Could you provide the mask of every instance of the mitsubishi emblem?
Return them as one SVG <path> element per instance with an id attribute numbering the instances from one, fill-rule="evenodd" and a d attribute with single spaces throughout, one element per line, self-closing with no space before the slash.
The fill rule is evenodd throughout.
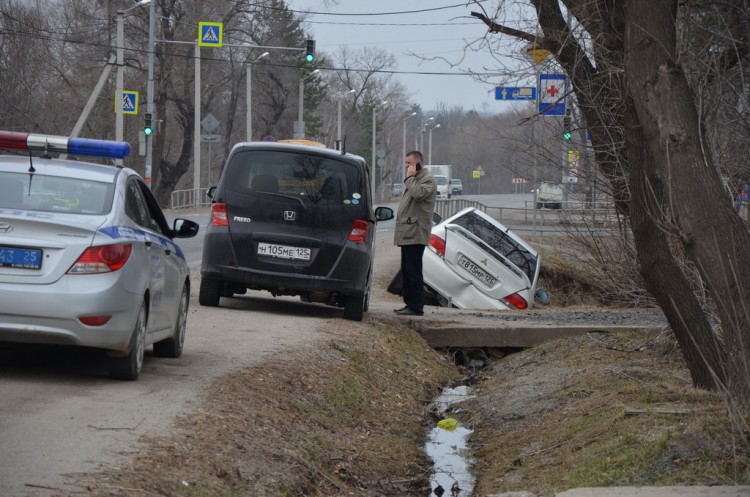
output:
<path id="1" fill-rule="evenodd" d="M 294 211 L 284 211 L 284 216 L 283 214 L 284 220 L 285 221 L 294 221 L 296 218 L 296 212 Z"/>

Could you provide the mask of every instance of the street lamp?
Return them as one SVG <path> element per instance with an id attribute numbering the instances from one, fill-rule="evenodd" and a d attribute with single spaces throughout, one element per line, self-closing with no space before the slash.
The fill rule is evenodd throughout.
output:
<path id="1" fill-rule="evenodd" d="M 402 154 L 402 161 L 406 154 L 406 124 L 409 119 L 417 115 L 417 112 L 413 112 L 404 118 L 402 122 L 403 127 L 402 146 L 403 153 Z M 401 183 L 403 183 L 405 179 L 405 167 L 400 168 L 401 173 L 400 175 Z"/>
<path id="2" fill-rule="evenodd" d="M 154 63 L 155 17 L 155 2 L 151 2 L 149 12 L 148 51 L 148 62 L 147 91 L 147 108 L 146 112 L 153 117 L 153 95 Z M 146 157 L 144 177 L 146 183 L 150 188 L 151 184 L 152 166 L 153 134 L 145 136 L 146 152 Z"/>
<path id="3" fill-rule="evenodd" d="M 247 64 L 246 73 L 246 102 L 247 106 L 246 119 L 246 141 L 252 141 L 252 70 L 251 72 L 252 65 L 269 56 L 269 52 L 264 52 L 253 61 Z"/>
<path id="4" fill-rule="evenodd" d="M 320 72 L 320 69 L 316 69 L 306 76 L 307 77 L 300 78 L 299 85 L 299 99 L 298 122 L 299 127 L 297 132 L 295 138 L 304 139 L 305 137 L 304 123 L 303 118 L 304 96 L 304 81 L 308 79 L 314 75 Z"/>
<path id="5" fill-rule="evenodd" d="M 432 165 L 431 160 L 432 140 L 432 131 L 438 128 L 442 125 L 438 124 L 437 125 L 431 128 L 430 128 L 429 132 L 428 147 L 428 165 Z"/>
<path id="6" fill-rule="evenodd" d="M 427 129 L 427 125 L 432 121 L 434 121 L 434 117 L 431 117 L 422 123 L 419 133 L 420 142 L 419 145 L 420 152 L 424 153 L 423 152 L 424 148 L 424 139 L 423 141 L 424 133 Z"/>
<path id="7" fill-rule="evenodd" d="M 151 0 L 141 0 L 129 8 L 124 10 L 118 10 L 116 13 L 116 28 L 117 32 L 116 41 L 116 62 L 118 69 L 116 77 L 116 139 L 118 141 L 122 141 L 124 124 L 122 105 L 123 107 L 124 75 L 124 56 L 123 52 L 124 40 L 124 21 L 125 13 L 136 8 L 151 2 Z M 116 163 L 122 165 L 122 159 L 116 159 Z"/>
<path id="8" fill-rule="evenodd" d="M 375 196 L 376 183 L 375 179 L 376 165 L 376 118 L 378 108 L 386 105 L 388 101 L 384 100 L 377 104 L 373 107 L 372 118 L 372 154 L 371 171 L 372 179 L 371 177 L 372 190 L 373 200 Z"/>
<path id="9" fill-rule="evenodd" d="M 337 150 L 341 150 L 341 144 L 342 136 L 341 132 L 342 110 L 342 101 L 345 96 L 349 94 L 355 93 L 357 91 L 354 89 L 352 89 L 339 96 L 337 104 Z"/>

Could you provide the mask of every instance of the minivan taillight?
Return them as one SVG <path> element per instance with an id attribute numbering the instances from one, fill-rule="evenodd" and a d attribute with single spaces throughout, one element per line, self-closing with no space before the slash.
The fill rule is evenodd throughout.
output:
<path id="1" fill-rule="evenodd" d="M 226 205 L 225 203 L 213 203 L 212 206 L 212 223 L 216 226 L 228 226 L 228 217 Z"/>
<path id="2" fill-rule="evenodd" d="M 364 220 L 355 220 L 353 224 L 352 228 L 348 236 L 348 240 L 357 243 L 364 243 L 366 238 L 367 232 L 369 228 L 369 223 Z"/>
<path id="3" fill-rule="evenodd" d="M 88 247 L 71 267 L 68 271 L 68 274 L 92 274 L 112 272 L 119 270 L 128 260 L 132 252 L 132 245 L 128 244 L 113 244 L 107 245 Z"/>
<path id="4" fill-rule="evenodd" d="M 514 307 L 521 310 L 526 309 L 528 305 L 527 301 L 521 296 L 517 293 L 506 296 L 504 299 L 505 301 Z"/>
<path id="5" fill-rule="evenodd" d="M 434 234 L 431 234 L 429 241 L 429 245 L 435 250 L 437 254 L 444 258 L 445 252 L 446 247 L 445 240 Z"/>

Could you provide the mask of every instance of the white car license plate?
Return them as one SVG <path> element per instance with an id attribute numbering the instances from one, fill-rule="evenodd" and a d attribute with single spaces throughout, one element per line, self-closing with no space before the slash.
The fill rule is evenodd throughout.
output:
<path id="1" fill-rule="evenodd" d="M 265 243 L 259 243 L 257 253 L 260 255 L 288 259 L 309 261 L 311 257 L 311 249 L 307 248 L 287 246 Z"/>
<path id="2" fill-rule="evenodd" d="M 461 256 L 458 261 L 458 265 L 463 268 L 473 276 L 479 280 L 488 287 L 492 287 L 496 284 L 497 280 L 496 278 L 489 274 L 480 267 L 466 257 Z"/>

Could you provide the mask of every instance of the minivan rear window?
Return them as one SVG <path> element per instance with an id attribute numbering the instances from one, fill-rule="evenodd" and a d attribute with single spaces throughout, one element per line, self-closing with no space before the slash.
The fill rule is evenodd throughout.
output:
<path id="1" fill-rule="evenodd" d="M 498 229 L 495 225 L 478 215 L 473 210 L 451 222 L 456 224 L 464 228 L 480 239 L 495 250 L 507 258 L 527 275 L 530 281 L 533 283 L 536 270 L 537 257 L 514 239 L 506 233 Z"/>
<path id="2" fill-rule="evenodd" d="M 226 189 L 243 194 L 255 193 L 278 194 L 297 198 L 316 204 L 355 205 L 365 202 L 365 185 L 358 168 L 350 163 L 318 155 L 291 152 L 253 150 L 239 152 L 233 157 L 226 173 Z"/>

